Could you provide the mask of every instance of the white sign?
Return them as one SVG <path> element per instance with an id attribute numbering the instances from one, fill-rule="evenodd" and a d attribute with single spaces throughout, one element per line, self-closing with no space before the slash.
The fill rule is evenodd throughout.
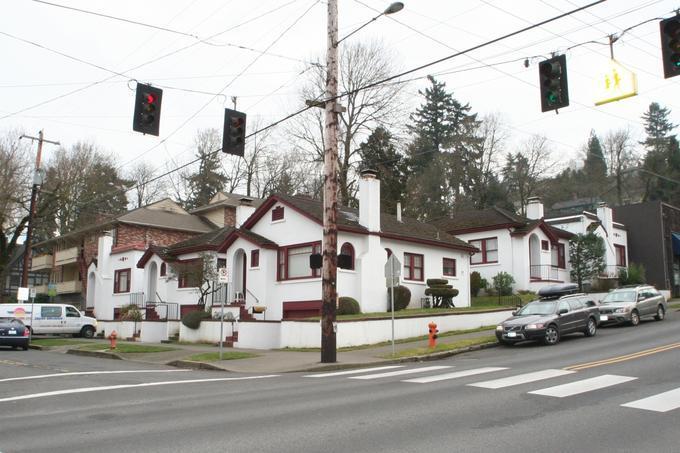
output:
<path id="1" fill-rule="evenodd" d="M 36 288 L 34 287 L 30 287 L 30 292 L 29 290 L 30 296 L 30 298 L 35 298 L 36 296 Z"/>
<path id="2" fill-rule="evenodd" d="M 20 301 L 27 301 L 29 298 L 29 288 L 25 287 L 19 287 L 18 289 L 17 296 L 17 300 Z"/>
<path id="3" fill-rule="evenodd" d="M 231 276 L 229 272 L 227 267 L 223 267 L 218 269 L 218 283 L 229 283 L 231 279 Z"/>
<path id="4" fill-rule="evenodd" d="M 630 97 L 637 95 L 638 90 L 636 74 L 624 67 L 614 59 L 610 59 L 607 66 L 597 78 L 595 101 L 596 106 Z"/>
<path id="5" fill-rule="evenodd" d="M 396 277 L 397 279 L 401 274 L 401 264 L 397 257 L 393 254 L 389 256 L 385 265 L 385 277 L 388 278 Z"/>

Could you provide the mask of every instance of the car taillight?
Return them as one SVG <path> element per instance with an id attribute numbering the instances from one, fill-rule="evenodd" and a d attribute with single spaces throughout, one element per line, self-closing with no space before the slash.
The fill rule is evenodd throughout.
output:
<path id="1" fill-rule="evenodd" d="M 29 328 L 25 328 L 23 334 L 24 337 L 26 337 L 30 336 L 30 332 Z"/>

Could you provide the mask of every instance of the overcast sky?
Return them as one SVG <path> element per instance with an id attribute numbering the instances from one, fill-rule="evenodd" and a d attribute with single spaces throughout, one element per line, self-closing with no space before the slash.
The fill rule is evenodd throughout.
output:
<path id="1" fill-rule="evenodd" d="M 53 3 L 165 28 L 161 30 L 27 0 L 3 0 L 0 21 L 0 132 L 16 127 L 33 136 L 44 128 L 46 138 L 67 145 L 85 139 L 116 155 L 122 172 L 141 160 L 164 170 L 166 162 L 183 163 L 193 159 L 191 144 L 198 129 L 213 127 L 221 130 L 225 107 L 232 107 L 231 96 L 237 96 L 238 109 L 247 112 L 250 124 L 258 116 L 263 124 L 271 123 L 304 106 L 298 94 L 309 60 L 326 57 L 326 3 L 314 0 L 136 0 L 94 1 L 53 0 Z M 430 73 L 445 83 L 459 101 L 469 103 L 478 114 L 501 113 L 515 143 L 536 133 L 545 134 L 562 164 L 582 157 L 580 150 L 592 128 L 601 136 L 611 130 L 630 127 L 637 139 L 642 137 L 641 115 L 654 100 L 673 110 L 672 120 L 680 124 L 679 78 L 664 80 L 657 19 L 625 32 L 613 47 L 616 60 L 638 75 L 639 96 L 595 108 L 594 92 L 609 58 L 608 37 L 650 19 L 671 16 L 678 3 L 667 0 L 609 0 L 587 10 L 409 75 L 423 77 L 405 86 L 407 106 L 411 110 L 422 102 L 417 92 L 428 84 L 423 78 Z M 347 40 L 378 40 L 393 54 L 396 66 L 404 71 L 447 56 L 590 3 L 582 0 L 406 0 L 402 12 L 379 18 Z M 537 63 L 554 52 L 567 53 L 571 105 L 557 114 L 540 112 Z M 160 137 L 146 136 L 132 131 L 134 79 L 164 88 Z M 344 36 L 375 16 L 390 3 L 382 0 L 339 0 L 340 36 Z M 54 148 L 45 146 L 46 159 Z M 597 43 L 571 47 L 591 40 Z M 528 69 L 523 60 L 530 57 Z"/>

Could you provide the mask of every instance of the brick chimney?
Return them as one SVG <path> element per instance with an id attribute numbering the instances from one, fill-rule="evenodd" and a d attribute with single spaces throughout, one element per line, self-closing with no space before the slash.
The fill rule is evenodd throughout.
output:
<path id="1" fill-rule="evenodd" d="M 370 169 L 366 169 L 361 172 L 359 186 L 359 223 L 371 232 L 376 232 L 380 231 L 380 182 L 377 176 L 377 171 Z"/>

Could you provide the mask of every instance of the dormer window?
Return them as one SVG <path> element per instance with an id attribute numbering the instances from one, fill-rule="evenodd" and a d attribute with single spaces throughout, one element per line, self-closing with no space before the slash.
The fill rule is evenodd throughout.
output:
<path id="1" fill-rule="evenodd" d="M 276 221 L 280 221 L 284 219 L 284 207 L 282 206 L 278 206 L 272 210 L 272 214 L 271 218 L 272 222 Z"/>

